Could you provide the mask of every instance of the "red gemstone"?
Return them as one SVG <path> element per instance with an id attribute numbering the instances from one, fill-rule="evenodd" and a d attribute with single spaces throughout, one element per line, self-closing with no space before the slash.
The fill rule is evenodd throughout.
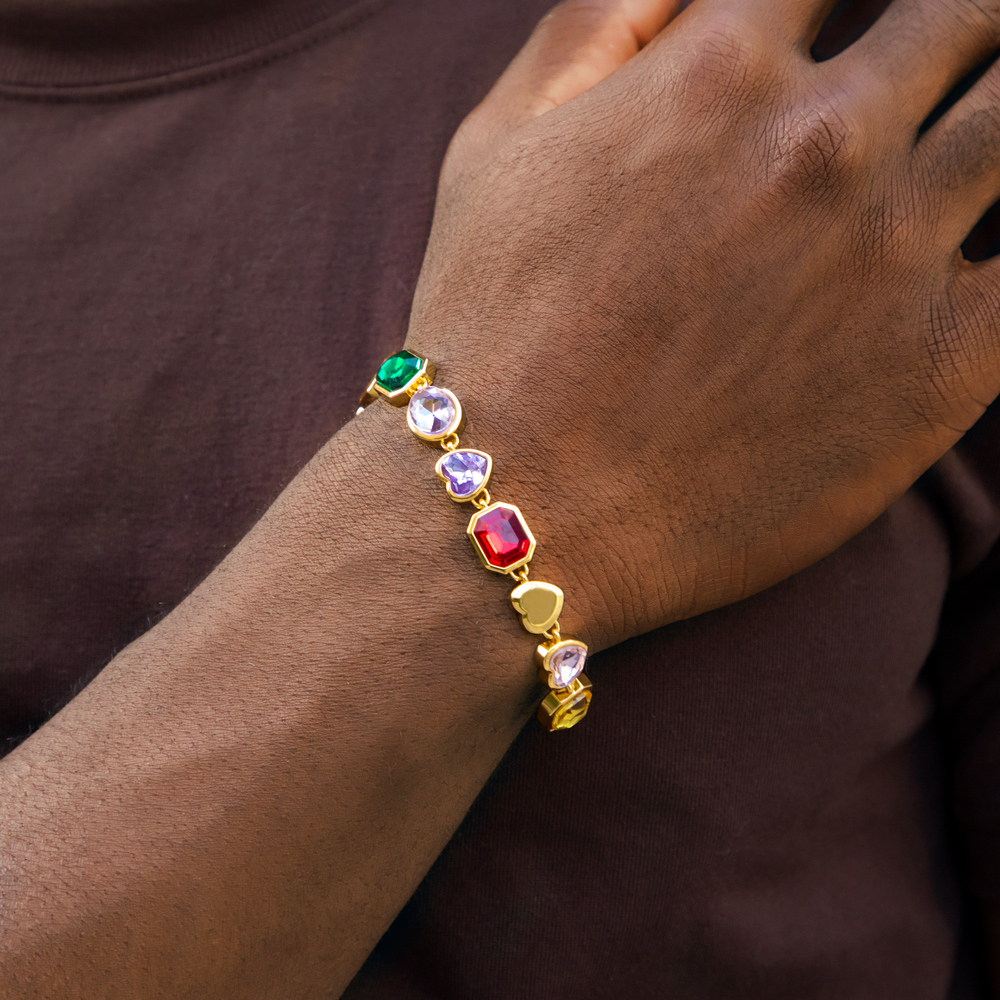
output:
<path id="1" fill-rule="evenodd" d="M 506 569 L 528 556 L 534 540 L 516 509 L 505 505 L 498 505 L 477 516 L 472 533 L 487 562 L 492 566 L 501 569 Z"/>

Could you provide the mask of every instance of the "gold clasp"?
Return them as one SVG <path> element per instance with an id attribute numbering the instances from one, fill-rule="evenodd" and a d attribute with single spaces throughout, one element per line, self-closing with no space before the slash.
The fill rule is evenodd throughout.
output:
<path id="1" fill-rule="evenodd" d="M 433 384 L 426 374 L 421 374 L 410 383 L 405 389 L 406 395 L 412 398 L 418 391 Z"/>

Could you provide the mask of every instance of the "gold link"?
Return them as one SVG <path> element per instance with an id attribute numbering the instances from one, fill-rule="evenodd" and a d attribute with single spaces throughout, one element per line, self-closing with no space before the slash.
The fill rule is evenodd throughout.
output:
<path id="1" fill-rule="evenodd" d="M 460 442 L 459 435 L 453 432 L 440 441 L 440 447 L 446 451 L 451 452 L 457 449 Z"/>
<path id="2" fill-rule="evenodd" d="M 551 629 L 543 633 L 544 637 L 551 643 L 556 643 L 560 641 L 560 629 L 558 621 L 552 626 Z"/>
<path id="3" fill-rule="evenodd" d="M 406 394 L 411 398 L 418 391 L 431 385 L 431 381 L 426 374 L 420 374 L 411 384 L 406 387 Z"/>
<path id="4" fill-rule="evenodd" d="M 529 571 L 529 567 L 526 563 L 525 565 L 508 573 L 509 576 L 518 581 L 519 584 L 523 584 L 528 581 Z"/>
<path id="5" fill-rule="evenodd" d="M 471 502 L 478 510 L 483 510 L 492 504 L 492 500 L 488 490 L 484 489 L 480 494 L 471 500 Z"/>

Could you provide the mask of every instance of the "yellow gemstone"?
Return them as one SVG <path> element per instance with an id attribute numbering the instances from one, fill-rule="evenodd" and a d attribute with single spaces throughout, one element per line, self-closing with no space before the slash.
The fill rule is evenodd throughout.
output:
<path id="1" fill-rule="evenodd" d="M 538 720 L 550 731 L 570 729 L 583 719 L 587 713 L 592 697 L 592 684 L 585 674 L 580 674 L 568 687 L 550 691 L 539 707 L 537 715 Z"/>

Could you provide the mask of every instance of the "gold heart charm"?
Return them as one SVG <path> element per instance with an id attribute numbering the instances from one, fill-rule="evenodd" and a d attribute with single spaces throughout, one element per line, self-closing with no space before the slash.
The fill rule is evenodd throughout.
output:
<path id="1" fill-rule="evenodd" d="M 519 585 L 511 592 L 510 599 L 515 611 L 521 616 L 522 623 L 528 632 L 535 634 L 541 634 L 549 630 L 558 620 L 564 605 L 564 594 L 560 588 L 552 584 L 535 581 L 529 581 Z"/>

